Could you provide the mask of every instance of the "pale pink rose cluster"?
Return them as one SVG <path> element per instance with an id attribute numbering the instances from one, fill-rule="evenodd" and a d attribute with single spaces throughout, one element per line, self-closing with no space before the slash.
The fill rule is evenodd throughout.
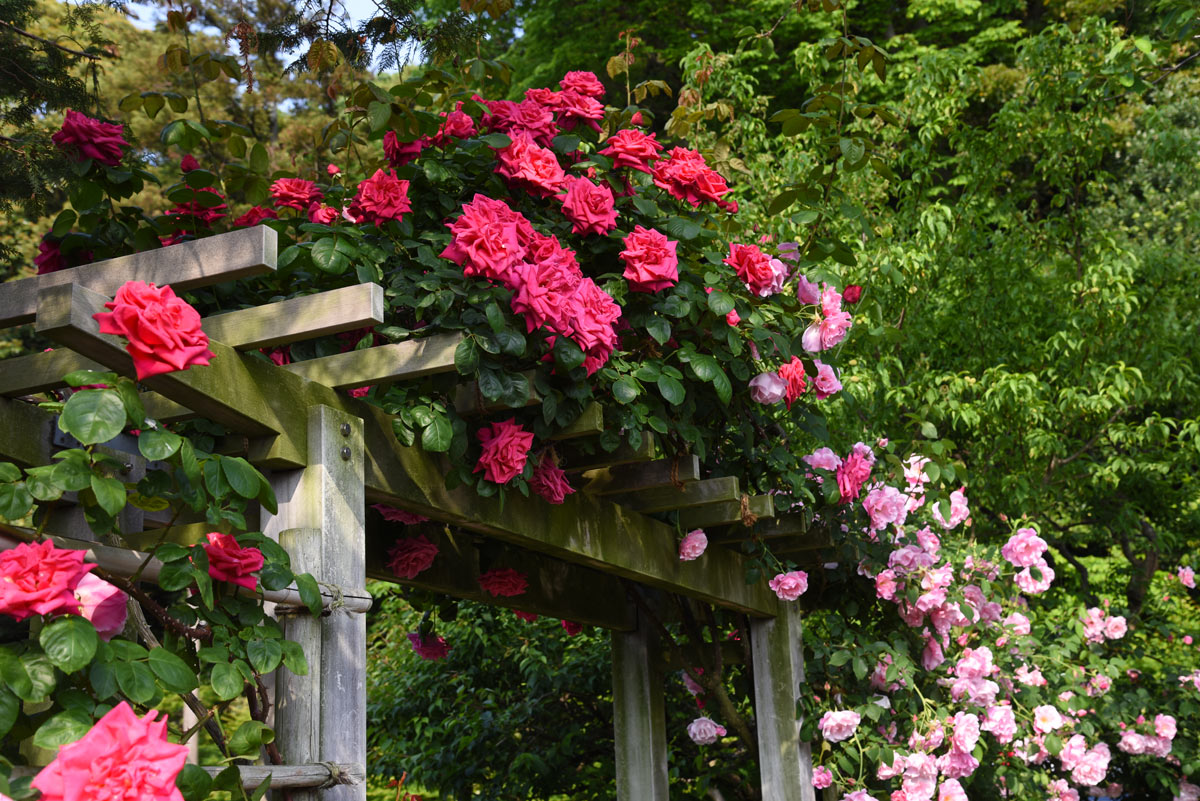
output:
<path id="1" fill-rule="evenodd" d="M 1015 715 L 1010 705 L 1003 703 L 988 707 L 983 721 L 980 726 L 981 730 L 992 734 L 998 743 L 1004 744 L 1012 741 L 1015 735 L 1017 727 Z"/>
<path id="2" fill-rule="evenodd" d="M 698 745 L 709 745 L 715 743 L 721 737 L 726 736 L 726 729 L 707 717 L 699 717 L 687 726 L 687 732 L 690 738 Z"/>
<path id="3" fill-rule="evenodd" d="M 1080 801 L 1079 792 L 1070 786 L 1065 779 L 1055 779 L 1049 783 L 1047 788 L 1048 794 L 1047 801 Z"/>
<path id="4" fill-rule="evenodd" d="M 702 529 L 695 529 L 684 536 L 680 544 L 679 553 L 679 557 L 681 561 L 691 561 L 700 557 L 706 550 L 708 543 L 707 537 L 705 533 Z"/>
<path id="5" fill-rule="evenodd" d="M 818 725 L 824 739 L 832 744 L 848 739 L 853 736 L 861 720 L 861 716 L 853 710 L 841 710 L 835 711 L 831 710 L 824 713 Z"/>
<path id="6" fill-rule="evenodd" d="M 1046 591 L 1054 580 L 1055 574 L 1043 557 L 1048 545 L 1032 528 L 1022 528 L 1017 530 L 1002 548 L 1001 552 L 1004 559 L 1014 566 L 1024 568 L 1015 577 L 1016 584 L 1025 592 L 1031 594 L 1039 594 Z"/>
<path id="7" fill-rule="evenodd" d="M 817 789 L 824 789 L 830 787 L 833 782 L 833 774 L 826 766 L 818 766 L 813 769 L 813 786 Z"/>
<path id="8" fill-rule="evenodd" d="M 1100 696 L 1107 692 L 1112 686 L 1112 681 L 1107 675 L 1099 674 L 1089 680 L 1086 686 L 1085 691 L 1088 696 Z"/>
<path id="9" fill-rule="evenodd" d="M 792 571 L 779 574 L 769 581 L 769 587 L 781 600 L 794 601 L 808 590 L 808 574 L 804 571 Z"/>
<path id="10" fill-rule="evenodd" d="M 951 684 L 951 697 L 957 701 L 964 700 L 968 704 L 986 709 L 994 704 L 999 688 L 998 684 L 989 678 L 999 670 L 993 663 L 993 655 L 989 647 L 983 646 L 977 648 L 965 648 L 954 668 L 955 679 Z"/>
<path id="11" fill-rule="evenodd" d="M 1059 759 L 1064 771 L 1071 771 L 1071 781 L 1084 786 L 1101 784 L 1104 780 L 1111 757 L 1111 752 L 1108 745 L 1102 742 L 1088 749 L 1086 741 L 1082 735 L 1077 734 L 1069 738 L 1060 752 Z"/>
<path id="12" fill-rule="evenodd" d="M 950 500 L 950 519 L 943 518 L 939 503 L 933 506 L 932 514 L 936 521 L 946 530 L 951 530 L 969 518 L 968 502 L 965 494 L 966 486 L 951 493 Z"/>
<path id="13" fill-rule="evenodd" d="M 1172 743 L 1177 733 L 1177 721 L 1173 716 L 1165 714 L 1157 714 L 1153 722 L 1154 734 L 1143 734 L 1131 728 L 1124 731 L 1118 744 L 1118 749 L 1132 755 L 1141 755 L 1146 754 L 1161 758 L 1167 757 L 1172 749 Z M 1138 724 L 1142 723 L 1144 718 L 1138 717 Z"/>
<path id="14" fill-rule="evenodd" d="M 1181 780 L 1178 789 L 1178 795 L 1173 797 L 1173 801 L 1200 801 L 1200 787 L 1185 780 Z"/>
<path id="15" fill-rule="evenodd" d="M 1084 621 L 1084 634 L 1087 641 L 1093 643 L 1101 643 L 1108 639 L 1118 639 L 1124 636 L 1127 630 L 1127 622 L 1123 616 L 1110 616 L 1103 610 L 1097 607 L 1087 609 Z"/>
<path id="16" fill-rule="evenodd" d="M 908 510 L 911 513 L 925 504 L 925 487 L 931 480 L 925 468 L 932 460 L 919 454 L 912 454 L 904 463 L 903 468 L 906 485 L 906 492 L 909 497 Z"/>
<path id="17" fill-rule="evenodd" d="M 863 506 L 869 517 L 871 530 L 878 531 L 892 525 L 899 526 L 903 525 L 907 516 L 909 497 L 896 488 L 888 486 L 879 486 L 869 491 L 863 501 Z"/>
<path id="18" fill-rule="evenodd" d="M 840 343 L 852 325 L 851 314 L 841 309 L 842 295 L 835 289 L 827 285 L 822 288 L 819 309 L 814 320 L 802 335 L 802 346 L 807 352 L 814 353 L 831 348 Z"/>
<path id="19" fill-rule="evenodd" d="M 1183 566 L 1178 569 L 1177 576 L 1183 585 L 1189 589 L 1193 589 L 1196 587 L 1194 570 L 1189 566 Z"/>

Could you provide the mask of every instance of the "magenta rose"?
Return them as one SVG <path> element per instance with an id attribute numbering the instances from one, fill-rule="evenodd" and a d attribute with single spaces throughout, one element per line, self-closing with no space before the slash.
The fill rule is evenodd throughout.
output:
<path id="1" fill-rule="evenodd" d="M 875 462 L 875 457 L 871 448 L 860 441 L 853 446 L 850 453 L 838 468 L 836 473 L 836 477 L 841 498 L 839 503 L 848 503 L 858 497 L 863 484 L 869 476 Z"/>
<path id="2" fill-rule="evenodd" d="M 252 591 L 256 589 L 257 579 L 251 574 L 263 567 L 264 559 L 260 550 L 253 547 L 241 547 L 232 535 L 213 532 L 207 535 L 208 543 L 203 546 L 209 562 L 209 575 L 215 580 L 232 583 Z"/>
<path id="3" fill-rule="evenodd" d="M 201 318 L 194 308 L 176 296 L 169 286 L 158 287 L 141 281 L 129 281 L 119 289 L 113 301 L 104 305 L 112 311 L 94 314 L 100 333 L 125 337 L 128 342 L 126 350 L 131 354 L 138 380 L 165 373 L 187 369 L 194 365 L 207 365 L 214 354 L 209 349 L 209 339 L 201 328 Z"/>
<path id="4" fill-rule="evenodd" d="M 533 433 L 527 431 L 513 419 L 495 423 L 478 430 L 478 436 L 483 451 L 473 472 L 483 472 L 485 480 L 504 485 L 523 471 L 534 437 Z"/>
<path id="5" fill-rule="evenodd" d="M 37 274 L 47 274 L 63 269 L 67 266 L 58 241 L 50 238 L 50 234 L 45 234 L 39 243 L 38 254 L 34 259 L 34 263 L 37 268 Z"/>
<path id="6" fill-rule="evenodd" d="M 530 487 L 540 496 L 551 504 L 562 504 L 567 495 L 576 491 L 567 480 L 565 472 L 554 461 L 548 450 L 544 455 L 536 468 L 530 481 Z"/>
<path id="7" fill-rule="evenodd" d="M 80 605 L 80 615 L 92 623 L 101 639 L 107 641 L 124 629 L 127 616 L 127 603 L 128 597 L 125 592 L 108 582 L 89 573 L 83 575 L 75 589 L 74 594 Z"/>
<path id="8" fill-rule="evenodd" d="M 183 173 L 187 173 L 199 169 L 200 165 L 197 159 L 191 154 L 185 154 L 180 161 L 180 168 Z"/>
<path id="9" fill-rule="evenodd" d="M 598 152 L 613 159 L 613 169 L 625 167 L 651 174 L 651 165 L 658 159 L 663 147 L 656 139 L 656 134 L 648 134 L 636 129 L 623 129 L 605 141 L 606 147 Z"/>
<path id="10" fill-rule="evenodd" d="M 408 637 L 415 653 L 424 660 L 433 661 L 445 658 L 448 654 L 449 649 L 444 639 L 440 636 L 433 635 L 422 638 L 419 633 L 408 633 Z"/>
<path id="11" fill-rule="evenodd" d="M 312 181 L 296 178 L 280 178 L 274 182 L 270 188 L 270 193 L 274 201 L 274 206 L 291 208 L 301 211 L 307 211 L 312 202 L 319 202 L 324 198 L 323 194 Z"/>
<path id="12" fill-rule="evenodd" d="M 54 760 L 33 779 L 32 786 L 42 792 L 41 801 L 83 801 L 93 799 L 137 799 L 141 801 L 183 801 L 174 780 L 186 762 L 188 746 L 167 742 L 167 716 L 157 721 L 158 711 L 151 711 L 143 718 L 138 718 L 127 701 L 122 701 L 101 718 L 82 739 L 61 747 Z"/>
<path id="13" fill-rule="evenodd" d="M 708 540 L 705 532 L 701 529 L 695 529 L 686 534 L 681 541 L 679 551 L 679 557 L 681 561 L 691 561 L 700 557 L 705 551 L 708 544 Z"/>
<path id="14" fill-rule="evenodd" d="M 407 525 L 417 524 L 427 522 L 429 518 L 413 513 L 382 504 L 376 504 L 371 507 L 380 512 L 384 519 L 390 522 L 398 522 Z"/>
<path id="15" fill-rule="evenodd" d="M 603 97 L 606 91 L 603 85 L 594 73 L 587 71 L 569 71 L 558 83 L 563 90 L 572 90 L 591 97 L 599 98 Z"/>
<path id="16" fill-rule="evenodd" d="M 816 397 L 821 400 L 841 391 L 843 387 L 834 368 L 818 360 L 813 360 L 817 369 L 817 374 L 813 381 Z"/>
<path id="17" fill-rule="evenodd" d="M 781 291 L 787 272 L 785 265 L 777 259 L 772 259 L 755 245 L 745 245 L 733 243 L 730 247 L 730 254 L 723 262 L 733 268 L 738 276 L 745 284 L 748 290 L 762 298 Z"/>
<path id="18" fill-rule="evenodd" d="M 428 137 L 421 137 L 413 141 L 401 143 L 394 131 L 389 131 L 384 135 L 383 149 L 391 167 L 395 169 L 403 166 L 419 157 L 422 150 L 430 145 L 431 141 Z"/>
<path id="19" fill-rule="evenodd" d="M 769 587 L 781 600 L 794 601 L 808 590 L 808 574 L 803 571 L 792 571 L 779 574 L 769 581 Z"/>
<path id="20" fill-rule="evenodd" d="M 528 587 L 528 581 L 526 575 L 511 568 L 499 568 L 482 573 L 478 579 L 480 587 L 494 597 L 514 597 L 524 594 Z"/>
<path id="21" fill-rule="evenodd" d="M 388 220 L 401 220 L 404 213 L 412 210 L 408 195 L 409 181 L 398 179 L 392 171 L 386 172 L 379 168 L 373 176 L 360 183 L 356 196 L 348 211 L 350 215 L 360 222 L 365 220 L 378 224 Z"/>
<path id="22" fill-rule="evenodd" d="M 522 188 L 539 197 L 550 197 L 558 193 L 565 185 L 566 176 L 553 151 L 538 145 L 528 133 L 512 131 L 510 135 L 511 143 L 497 151 L 498 164 L 495 171 L 506 178 L 511 185 Z"/>
<path id="23" fill-rule="evenodd" d="M 582 632 L 583 626 L 577 622 L 566 620 L 561 620 L 560 623 L 565 632 L 570 636 L 576 636 Z"/>
<path id="24" fill-rule="evenodd" d="M 870 491 L 863 501 L 863 505 L 869 516 L 871 529 L 878 531 L 890 525 L 902 526 L 907 516 L 908 496 L 893 487 L 883 486 Z"/>
<path id="25" fill-rule="evenodd" d="M 614 206 L 615 201 L 611 189 L 606 185 L 598 185 L 583 177 L 567 177 L 566 181 L 567 191 L 563 201 L 563 213 L 573 223 L 572 232 L 583 235 L 590 234 L 604 235 L 615 227 L 618 214 Z"/>
<path id="26" fill-rule="evenodd" d="M 387 564 L 392 573 L 397 577 L 411 580 L 431 566 L 438 553 L 438 548 L 423 535 L 399 539 L 388 552 L 389 560 Z"/>
<path id="27" fill-rule="evenodd" d="M 624 238 L 625 249 L 619 255 L 626 264 L 624 274 L 632 291 L 645 292 L 655 292 L 672 287 L 678 282 L 678 271 L 677 242 L 670 240 L 661 232 L 636 225 L 633 231 Z"/>
<path id="28" fill-rule="evenodd" d="M 751 397 L 755 402 L 766 405 L 774 405 L 783 399 L 788 388 L 788 382 L 776 373 L 761 373 L 749 382 Z"/>
<path id="29" fill-rule="evenodd" d="M 556 117 L 563 130 L 571 130 L 580 122 L 598 132 L 602 129 L 599 122 L 604 116 L 604 105 L 591 96 L 569 89 L 565 89 L 557 96 L 555 105 Z"/>
<path id="30" fill-rule="evenodd" d="M 119 124 L 104 123 L 73 110 L 67 110 L 61 129 L 50 138 L 62 150 L 76 154 L 80 162 L 89 159 L 113 168 L 120 163 L 124 149 L 130 146 L 123 137 L 123 126 Z"/>
<path id="31" fill-rule="evenodd" d="M 24 543 L 0 554 L 0 613 L 20 621 L 34 615 L 79 614 L 80 603 L 74 594 L 80 582 L 96 565 L 83 563 L 85 551 L 58 548 L 48 540 L 40 543 L 30 544 Z"/>
<path id="32" fill-rule="evenodd" d="M 529 243 L 534 240 L 534 231 L 528 219 L 501 200 L 496 200 L 477 193 L 470 202 L 463 205 L 463 214 L 448 225 L 453 239 L 440 255 L 462 266 L 465 275 L 482 275 L 511 287 L 518 285 L 513 269 L 527 257 Z"/>
<path id="33" fill-rule="evenodd" d="M 1019 528 L 1001 549 L 1001 555 L 1015 567 L 1028 567 L 1038 563 L 1041 559 L 1048 546 L 1045 540 L 1039 537 L 1033 528 Z"/>
<path id="34" fill-rule="evenodd" d="M 513 610 L 516 617 L 527 623 L 532 623 L 537 621 L 539 616 L 537 614 L 525 612 L 520 610 Z"/>
<path id="35" fill-rule="evenodd" d="M 261 206 L 254 206 L 242 215 L 232 220 L 231 224 L 235 227 L 250 227 L 258 224 L 267 219 L 278 219 L 278 213 L 273 209 L 266 208 Z"/>

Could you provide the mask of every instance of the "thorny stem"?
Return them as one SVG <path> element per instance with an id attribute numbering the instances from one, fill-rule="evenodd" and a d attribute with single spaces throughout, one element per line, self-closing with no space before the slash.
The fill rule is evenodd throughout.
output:
<path id="1" fill-rule="evenodd" d="M 136 585 L 125 579 L 101 568 L 97 568 L 95 572 L 98 576 L 103 578 L 136 598 L 155 615 L 157 619 L 178 635 L 210 643 L 213 635 L 212 630 L 206 626 L 191 627 L 187 626 L 171 616 L 167 610 Z"/>

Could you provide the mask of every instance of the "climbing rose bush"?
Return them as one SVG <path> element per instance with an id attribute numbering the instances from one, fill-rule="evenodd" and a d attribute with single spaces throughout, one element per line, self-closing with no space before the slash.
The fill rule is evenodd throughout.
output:
<path id="1" fill-rule="evenodd" d="M 207 365 L 214 355 L 208 346 L 210 341 L 201 328 L 199 313 L 189 304 L 177 297 L 170 286 L 157 287 L 152 283 L 131 280 L 119 289 L 113 301 L 104 305 L 112 311 L 94 314 L 101 333 L 124 337 L 139 380 L 166 373 L 183 370 L 195 365 Z"/>

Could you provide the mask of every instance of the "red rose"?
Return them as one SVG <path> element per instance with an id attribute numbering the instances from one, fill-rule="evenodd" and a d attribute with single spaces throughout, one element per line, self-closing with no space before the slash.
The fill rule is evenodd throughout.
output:
<path id="1" fill-rule="evenodd" d="M 516 286 L 516 279 L 512 269 L 526 258 L 528 244 L 534 237 L 532 226 L 524 216 L 510 208 L 504 201 L 492 199 L 477 193 L 471 202 L 463 205 L 463 214 L 448 226 L 452 234 L 452 241 L 439 255 L 460 265 L 467 276 L 482 275 L 511 287 Z"/>
<path id="2" fill-rule="evenodd" d="M 338 212 L 335 208 L 321 205 L 320 203 L 315 202 L 309 206 L 308 217 L 310 222 L 327 225 L 331 225 L 340 216 Z"/>
<path id="3" fill-rule="evenodd" d="M 123 125 L 106 123 L 93 119 L 73 110 L 67 110 L 62 128 L 52 136 L 52 140 L 61 149 L 68 152 L 75 152 L 79 161 L 90 159 L 108 166 L 116 166 L 120 163 L 124 148 L 130 147 L 123 137 Z"/>
<path id="4" fill-rule="evenodd" d="M 430 141 L 428 137 L 421 137 L 414 141 L 401 143 L 395 131 L 389 131 L 384 135 L 383 145 L 384 153 L 393 169 L 398 168 L 416 159 L 425 147 L 429 145 Z"/>
<path id="5" fill-rule="evenodd" d="M 177 297 L 169 286 L 158 288 L 152 283 L 131 280 L 119 289 L 113 302 L 104 304 L 112 312 L 95 314 L 100 333 L 126 337 L 128 341 L 126 348 L 132 357 L 139 381 L 155 375 L 187 369 L 194 365 L 207 365 L 214 354 L 208 349 L 209 339 L 201 328 L 200 316 L 193 307 Z"/>
<path id="6" fill-rule="evenodd" d="M 575 636 L 581 633 L 583 629 L 582 624 L 567 620 L 561 620 L 561 626 L 569 636 Z"/>
<path id="7" fill-rule="evenodd" d="M 579 234 L 593 233 L 603 235 L 615 227 L 618 214 L 614 207 L 615 201 L 612 192 L 607 185 L 596 185 L 586 178 L 566 178 L 567 192 L 563 200 L 563 211 L 566 217 L 573 222 L 572 232 Z"/>
<path id="8" fill-rule="evenodd" d="M 96 565 L 84 564 L 84 550 L 58 549 L 48 540 L 37 544 L 22 544 L 0 554 L 0 613 L 10 616 L 20 621 L 33 615 L 80 614 L 80 602 L 74 593 L 80 581 Z"/>
<path id="9" fill-rule="evenodd" d="M 780 291 L 787 276 L 787 269 L 782 261 L 772 259 L 755 245 L 747 245 L 730 243 L 730 254 L 723 262 L 734 269 L 737 275 L 746 285 L 749 290 L 762 298 Z"/>
<path id="10" fill-rule="evenodd" d="M 514 290 L 510 305 L 514 313 L 524 315 L 530 333 L 543 325 L 558 333 L 569 334 L 571 330 L 567 314 L 570 298 L 583 279 L 573 251 L 562 247 L 555 237 L 546 237 L 535 232 L 528 254 L 530 261 L 516 265 L 505 284 Z"/>
<path id="11" fill-rule="evenodd" d="M 657 186 L 665 190 L 678 199 L 685 200 L 695 207 L 699 207 L 703 202 L 718 202 L 729 190 L 724 178 L 708 167 L 702 155 L 695 151 L 680 147 L 674 147 L 667 155 L 666 159 L 660 159 L 653 167 L 651 173 Z"/>
<path id="12" fill-rule="evenodd" d="M 438 548 L 423 535 L 399 539 L 389 551 L 389 557 L 388 566 L 397 577 L 411 580 L 431 566 L 438 552 Z"/>
<path id="13" fill-rule="evenodd" d="M 624 274 L 632 291 L 645 292 L 657 292 L 675 285 L 678 281 L 676 242 L 670 240 L 661 232 L 638 225 L 624 239 L 625 249 L 619 254 L 626 266 Z"/>
<path id="14" fill-rule="evenodd" d="M 307 211 L 311 203 L 323 200 L 323 192 L 311 181 L 298 178 L 280 178 L 274 182 L 270 188 L 270 192 L 276 207 L 284 207 L 291 208 L 301 211 Z"/>
<path id="15" fill-rule="evenodd" d="M 567 480 L 565 473 L 554 461 L 550 453 L 546 452 L 536 468 L 530 482 L 531 488 L 540 496 L 552 504 L 562 504 L 566 495 L 576 492 Z"/>
<path id="16" fill-rule="evenodd" d="M 640 130 L 632 129 L 623 129 L 607 140 L 605 148 L 599 151 L 602 155 L 607 155 L 613 159 L 613 168 L 627 167 L 650 174 L 650 165 L 658 159 L 663 146 L 656 141 L 656 134 L 647 135 Z"/>
<path id="17" fill-rule="evenodd" d="M 606 91 L 603 85 L 594 73 L 587 71 L 569 71 L 558 83 L 563 90 L 571 90 L 590 97 L 599 98 L 604 96 Z"/>
<path id="18" fill-rule="evenodd" d="M 527 431 L 513 419 L 492 424 L 479 430 L 478 437 L 482 445 L 482 452 L 474 472 L 484 472 L 484 479 L 499 484 L 505 484 L 523 471 L 534 437 L 533 433 Z"/>
<path id="19" fill-rule="evenodd" d="M 185 154 L 181 160 L 180 164 L 180 168 L 183 173 L 187 173 L 200 168 L 200 165 L 197 159 L 191 154 Z"/>
<path id="20" fill-rule="evenodd" d="M 480 587 L 495 597 L 514 597 L 524 594 L 528 586 L 527 576 L 511 568 L 502 568 L 488 571 L 479 576 Z"/>
<path id="21" fill-rule="evenodd" d="M 460 109 L 447 113 L 441 113 L 444 120 L 431 142 L 435 146 L 442 147 L 453 138 L 468 138 L 475 135 L 476 131 L 474 121 L 471 117 Z"/>
<path id="22" fill-rule="evenodd" d="M 842 293 L 842 297 L 845 302 L 851 304 L 855 304 L 860 300 L 863 289 L 861 285 L 847 285 Z"/>
<path id="23" fill-rule="evenodd" d="M 376 509 L 386 521 L 393 522 L 399 522 L 406 525 L 411 525 L 428 522 L 429 518 L 413 513 L 382 504 L 375 504 L 372 508 Z"/>
<path id="24" fill-rule="evenodd" d="M 39 244 L 39 252 L 34 261 L 39 275 L 59 271 L 67 266 L 57 240 L 51 239 L 49 234 L 45 234 Z"/>
<path id="25" fill-rule="evenodd" d="M 515 615 L 524 622 L 531 623 L 538 621 L 538 615 L 533 613 L 524 612 L 519 610 L 513 610 Z"/>
<path id="26" fill-rule="evenodd" d="M 549 197 L 558 193 L 564 186 L 566 176 L 553 151 L 539 146 L 527 132 L 511 132 L 511 144 L 497 151 L 498 163 L 495 170 L 513 184 L 539 197 Z"/>
<path id="27" fill-rule="evenodd" d="M 586 353 L 584 366 L 589 376 L 606 363 L 618 340 L 614 326 L 621 314 L 621 307 L 590 278 L 584 278 L 568 301 L 567 317 L 572 331 L 570 336 Z"/>
<path id="28" fill-rule="evenodd" d="M 207 535 L 208 543 L 203 546 L 209 561 L 209 575 L 216 580 L 231 583 L 252 591 L 256 589 L 257 579 L 251 574 L 263 567 L 264 559 L 260 550 L 253 547 L 240 547 L 235 538 L 231 535 L 214 532 Z"/>
<path id="29" fill-rule="evenodd" d="M 483 101 L 491 113 L 483 119 L 483 124 L 490 130 L 506 133 L 511 137 L 521 134 L 525 134 L 538 144 L 548 145 L 559 132 L 550 103 L 557 102 L 554 97 L 548 98 L 546 103 L 540 102 L 542 96 L 538 95 L 536 100 L 533 96 L 519 103 L 508 101 Z"/>
<path id="30" fill-rule="evenodd" d="M 786 382 L 786 390 L 785 399 L 788 409 L 807 389 L 804 366 L 798 357 L 793 356 L 790 362 L 782 365 L 778 371 L 778 376 Z"/>
<path id="31" fill-rule="evenodd" d="M 138 799 L 142 801 L 182 801 L 182 796 L 174 781 L 186 762 L 188 746 L 167 742 L 167 716 L 154 720 L 160 713 L 151 710 L 144 718 L 138 718 L 126 701 L 122 701 L 101 718 L 82 739 L 61 747 L 55 759 L 34 778 L 31 785 L 42 792 L 41 801 L 81 801 L 85 799 Z"/>
<path id="32" fill-rule="evenodd" d="M 189 217 L 207 226 L 225 216 L 226 205 L 224 197 L 210 186 L 196 191 L 216 196 L 219 200 L 202 202 L 198 195 L 196 200 L 179 203 L 166 211 L 167 216 Z"/>
<path id="33" fill-rule="evenodd" d="M 254 206 L 242 215 L 233 220 L 231 224 L 235 227 L 248 227 L 256 225 L 267 219 L 278 219 L 278 214 L 275 210 L 259 206 Z"/>
<path id="34" fill-rule="evenodd" d="M 408 637 L 415 653 L 424 660 L 434 661 L 439 660 L 448 655 L 448 647 L 444 639 L 440 636 L 433 635 L 422 638 L 419 633 L 408 633 Z"/>
<path id="35" fill-rule="evenodd" d="M 556 102 L 557 118 L 560 126 L 565 130 L 571 130 L 577 124 L 581 122 L 596 131 L 600 131 L 601 127 L 598 121 L 604 118 L 604 105 L 594 98 L 573 90 L 565 90 L 558 95 Z"/>
<path id="36" fill-rule="evenodd" d="M 412 211 L 408 196 L 409 181 L 398 179 L 392 171 L 386 172 L 379 168 L 373 176 L 359 184 L 357 194 L 349 209 L 349 213 L 359 221 L 368 221 L 378 224 L 388 220 L 401 220 L 404 212 Z"/>

